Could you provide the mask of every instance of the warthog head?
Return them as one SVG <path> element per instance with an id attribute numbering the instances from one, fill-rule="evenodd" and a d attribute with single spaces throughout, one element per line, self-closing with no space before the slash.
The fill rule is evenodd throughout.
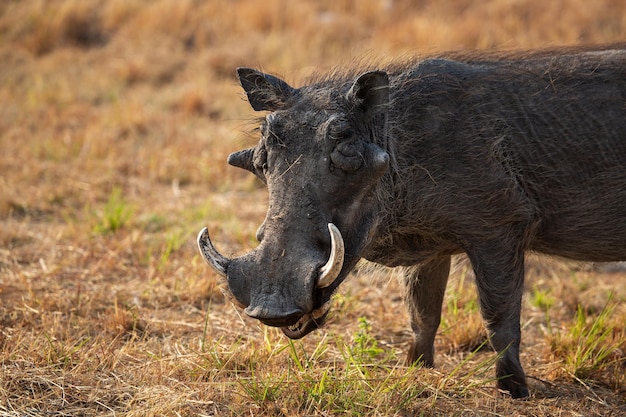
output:
<path id="1" fill-rule="evenodd" d="M 252 69 L 240 68 L 236 71 L 253 110 L 270 112 L 260 126 L 261 138 L 257 146 L 231 154 L 227 163 L 251 171 L 266 184 L 269 192 L 269 207 L 264 221 L 257 231 L 258 247 L 245 255 L 231 259 L 224 257 L 212 246 L 206 227 L 198 235 L 198 244 L 203 257 L 227 282 L 228 290 L 247 315 L 268 325 L 280 327 L 289 338 L 299 338 L 320 326 L 326 318 L 332 294 L 359 259 L 377 218 L 375 191 L 389 164 L 389 154 L 384 150 L 386 114 L 389 99 L 388 74 L 379 71 L 369 72 L 353 79 L 347 78 L 342 88 L 329 88 L 323 82 L 296 89 L 279 79 Z"/>

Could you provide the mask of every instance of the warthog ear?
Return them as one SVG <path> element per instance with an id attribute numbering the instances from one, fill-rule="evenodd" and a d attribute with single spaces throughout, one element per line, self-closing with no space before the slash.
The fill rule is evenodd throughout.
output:
<path id="1" fill-rule="evenodd" d="M 254 148 L 242 150 L 230 154 L 227 161 L 230 165 L 244 169 L 256 174 L 253 163 L 253 158 Z"/>
<path id="2" fill-rule="evenodd" d="M 240 82 L 247 95 L 250 104 L 255 111 L 274 111 L 282 108 L 286 100 L 292 96 L 295 90 L 284 81 L 271 75 L 263 73 L 254 69 L 239 67 L 237 71 Z"/>
<path id="3" fill-rule="evenodd" d="M 372 112 L 377 112 L 385 108 L 389 102 L 389 82 L 387 73 L 383 71 L 372 71 L 360 75 L 351 87 L 346 96 L 348 100 L 354 102 L 360 108 L 367 113 Z"/>

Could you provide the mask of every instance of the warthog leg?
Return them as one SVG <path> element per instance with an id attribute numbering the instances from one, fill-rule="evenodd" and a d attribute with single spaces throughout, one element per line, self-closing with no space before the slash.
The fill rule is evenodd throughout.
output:
<path id="1" fill-rule="evenodd" d="M 420 362 L 431 368 L 434 364 L 434 341 L 441 317 L 442 305 L 450 267 L 450 256 L 444 256 L 427 262 L 415 267 L 406 268 L 405 272 L 406 296 L 406 301 L 410 316 L 412 328 L 415 334 L 415 339 L 409 350 L 408 359 L 409 364 Z"/>
<path id="2" fill-rule="evenodd" d="M 479 242 L 475 242 L 467 248 L 467 252 L 474 269 L 482 313 L 490 332 L 490 342 L 500 356 L 496 363 L 496 373 L 498 387 L 509 392 L 513 398 L 523 398 L 529 395 L 524 372 L 519 359 L 519 351 L 521 336 L 520 317 L 524 278 L 524 253 L 520 243 L 522 239 L 514 240 L 510 237 L 515 235 L 515 231 L 509 230 L 503 234 L 504 238 L 483 239 Z"/>

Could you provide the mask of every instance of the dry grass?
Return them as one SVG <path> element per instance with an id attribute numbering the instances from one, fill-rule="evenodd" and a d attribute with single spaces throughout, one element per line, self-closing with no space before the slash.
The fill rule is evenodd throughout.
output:
<path id="1" fill-rule="evenodd" d="M 194 249 L 195 233 L 208 224 L 224 252 L 241 253 L 254 246 L 254 230 L 265 214 L 265 192 L 250 176 L 225 166 L 227 154 L 256 139 L 245 133 L 250 112 L 233 78 L 236 65 L 257 66 L 286 75 L 294 83 L 311 72 L 371 56 L 379 60 L 440 50 L 472 48 L 519 48 L 626 40 L 626 4 L 622 1 L 392 1 L 266 1 L 31 0 L 0 3 L 0 319 L 0 416 L 312 415 L 568 415 L 620 415 L 626 413 L 626 318 L 624 273 L 592 269 L 573 263 L 535 258 L 530 259 L 524 317 L 524 363 L 529 374 L 533 399 L 514 402 L 494 391 L 492 353 L 482 348 L 485 334 L 477 309 L 469 268 L 461 261 L 449 287 L 444 320 L 437 342 L 439 368 L 434 370 L 408 369 L 401 365 L 410 335 L 397 281 L 385 272 L 364 270 L 344 285 L 328 326 L 296 344 L 244 317 L 224 300 L 213 276 Z"/>

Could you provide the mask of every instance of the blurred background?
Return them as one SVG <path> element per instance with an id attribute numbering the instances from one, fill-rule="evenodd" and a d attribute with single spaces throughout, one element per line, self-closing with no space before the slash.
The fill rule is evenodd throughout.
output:
<path id="1" fill-rule="evenodd" d="M 296 0 L 1 0 L 0 5 L 0 364 L 0 413 L 9 404 L 16 410 L 75 408 L 73 416 L 136 410 L 138 415 L 187 414 L 214 398 L 220 404 L 248 401 L 243 393 L 231 398 L 218 386 L 202 384 L 207 380 L 232 382 L 233 374 L 209 374 L 225 363 L 243 371 L 264 348 L 254 344 L 263 338 L 285 343 L 278 335 L 240 317 L 217 290 L 216 278 L 196 253 L 194 237 L 207 224 L 218 247 L 225 255 L 242 253 L 256 245 L 254 234 L 266 211 L 265 189 L 247 172 L 226 166 L 227 154 L 256 142 L 254 118 L 235 77 L 236 66 L 256 67 L 281 76 L 295 87 L 312 74 L 372 60 L 383 63 L 396 58 L 435 55 L 440 51 L 483 49 L 524 49 L 626 41 L 626 2 L 622 0 Z M 368 317 L 380 340 L 403 351 L 410 336 L 399 287 L 389 279 L 379 288 L 351 280 L 336 305 L 341 326 L 329 323 L 331 333 L 351 335 L 358 330 L 358 317 Z M 581 300 L 599 312 L 615 279 L 591 275 L 567 281 L 581 269 L 573 264 L 533 262 L 528 286 L 564 308 L 563 318 L 575 313 Z M 438 349 L 453 353 L 466 342 L 453 339 L 466 334 L 470 350 L 485 340 L 471 287 L 454 311 L 469 311 L 454 321 L 456 328 L 438 339 Z M 540 332 L 528 333 L 528 343 L 544 343 L 532 353 L 534 363 L 561 363 Z M 197 343 L 215 342 L 214 358 L 196 354 Z M 618 369 L 605 383 L 623 389 L 623 370 Z M 547 365 L 540 375 L 545 379 L 562 375 Z M 318 332 L 307 339 L 315 346 L 324 333 Z M 199 402 L 175 402 L 196 395 Z M 471 273 L 462 265 L 461 276 Z M 142 403 L 143 413 L 133 406 Z"/>

